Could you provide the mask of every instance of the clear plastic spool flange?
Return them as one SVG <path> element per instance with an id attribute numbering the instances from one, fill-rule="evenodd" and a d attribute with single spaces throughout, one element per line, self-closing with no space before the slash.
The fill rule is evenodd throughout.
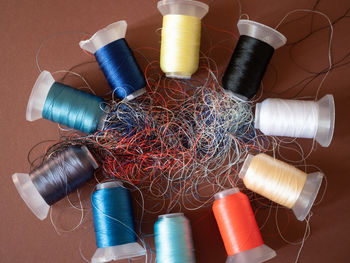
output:
<path id="1" fill-rule="evenodd" d="M 198 1 L 188 0 L 162 0 L 157 3 L 157 7 L 160 12 L 163 16 L 171 14 L 175 14 L 191 16 L 198 17 L 196 18 L 202 19 L 207 13 L 210 7 L 206 4 Z"/>
<path id="2" fill-rule="evenodd" d="M 129 259 L 131 258 L 143 256 L 146 254 L 146 250 L 137 242 L 102 248 L 97 248 L 97 249 L 93 256 L 91 260 L 92 263 L 107 262 L 115 260 Z M 104 189 L 109 188 L 123 187 L 123 183 L 120 181 L 109 181 L 97 185 L 96 190 Z"/>
<path id="3" fill-rule="evenodd" d="M 91 38 L 87 40 L 83 40 L 79 42 L 79 46 L 84 50 L 88 51 L 90 53 L 95 54 L 96 51 L 108 44 L 115 41 L 125 37 L 127 28 L 127 22 L 123 20 L 116 22 L 109 25 L 101 29 L 94 34 Z"/>
<path id="4" fill-rule="evenodd" d="M 286 44 L 287 40 L 287 38 L 282 34 L 276 30 L 263 24 L 254 21 L 242 19 L 240 20 L 239 20 L 237 25 L 240 35 L 244 35 L 257 39 L 266 43 L 273 47 L 275 50 L 282 46 Z"/>
<path id="5" fill-rule="evenodd" d="M 39 119 L 42 118 L 42 113 L 47 96 L 51 88 L 55 81 L 53 77 L 50 72 L 44 70 L 40 74 L 37 79 L 34 85 L 29 98 L 26 111 L 26 119 L 29 121 L 34 121 Z"/>

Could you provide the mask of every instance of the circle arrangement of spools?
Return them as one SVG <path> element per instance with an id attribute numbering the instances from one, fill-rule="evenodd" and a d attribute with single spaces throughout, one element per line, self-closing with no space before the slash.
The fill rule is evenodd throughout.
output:
<path id="1" fill-rule="evenodd" d="M 333 96 L 329 94 L 317 101 L 270 98 L 256 104 L 253 125 L 249 121 L 252 99 L 257 93 L 270 60 L 276 50 L 287 43 L 286 37 L 274 29 L 254 21 L 242 19 L 237 24 L 240 37 L 220 84 L 222 103 L 228 110 L 237 107 L 238 117 L 231 116 L 231 135 L 227 133 L 224 118 L 211 118 L 209 110 L 203 106 L 199 111 L 204 119 L 204 127 L 197 121 L 189 121 L 192 131 L 201 134 L 213 134 L 215 139 L 196 142 L 200 146 L 194 150 L 193 142 L 181 128 L 181 123 L 176 127 L 164 127 L 158 123 L 163 107 L 158 107 L 156 114 L 144 114 L 142 106 L 136 111 L 129 106 L 147 93 L 148 82 L 125 38 L 127 27 L 126 21 L 118 21 L 96 32 L 90 39 L 81 41 L 80 47 L 94 56 L 110 87 L 114 98 L 122 102 L 110 101 L 56 81 L 50 72 L 42 71 L 38 77 L 28 101 L 26 117 L 29 122 L 43 118 L 87 134 L 84 138 L 85 142 L 93 142 L 100 147 L 108 147 L 108 159 L 102 160 L 90 145 L 68 144 L 28 174 L 15 173 L 12 177 L 20 196 L 35 215 L 42 220 L 47 217 L 50 207 L 94 177 L 94 173 L 101 165 L 106 173 L 111 166 L 118 171 L 118 158 L 124 158 L 124 163 L 141 166 L 139 155 L 148 155 L 142 160 L 147 168 L 157 164 L 182 170 L 173 157 L 187 159 L 186 150 L 205 162 L 215 162 L 215 158 L 220 154 L 220 147 L 226 144 L 229 136 L 237 136 L 232 140 L 238 149 L 249 142 L 249 132 L 256 134 L 258 129 L 263 135 L 313 139 L 323 147 L 329 147 L 333 136 L 335 116 Z M 108 181 L 97 184 L 91 198 L 91 202 L 97 249 L 90 262 L 101 262 L 147 256 L 147 247 L 137 232 L 128 182 L 136 183 L 163 184 L 169 179 L 159 180 L 150 172 L 143 179 L 141 175 L 131 175 L 135 170 L 129 169 L 131 179 L 109 176 Z M 303 221 L 309 213 L 316 198 L 324 176 L 322 172 L 308 173 L 263 152 L 247 152 L 236 157 L 238 178 L 247 189 L 293 211 L 298 220 Z M 160 53 L 160 68 L 166 76 L 162 79 L 174 79 L 178 81 L 189 81 L 198 69 L 200 60 L 201 20 L 210 9 L 205 3 L 189 0 L 163 0 L 158 2 L 158 8 L 163 16 Z M 222 191 L 217 191 L 210 202 L 228 257 L 226 262 L 243 263 L 264 262 L 276 256 L 276 251 L 264 244 L 248 197 L 235 184 Z M 156 263 L 195 263 L 195 258 L 190 223 L 180 210 L 173 213 L 161 214 L 154 226 L 156 253 Z M 162 143 L 157 140 L 157 135 L 162 133 L 167 140 L 166 148 L 175 142 L 165 135 L 171 128 L 179 138 L 181 149 L 173 149 L 156 153 L 152 147 L 164 148 Z M 175 181 L 190 188 L 193 181 L 186 181 L 186 171 L 170 177 Z M 97 134 L 109 134 L 109 141 L 96 143 Z M 141 136 L 146 143 L 138 146 L 140 150 L 133 152 L 133 146 Z M 203 94 L 208 109 L 214 104 L 210 99 L 210 94 Z M 116 145 L 127 149 L 117 156 Z M 216 130 L 204 130 L 215 122 Z M 112 176 L 115 170 L 109 170 Z M 183 120 L 190 116 L 182 116 Z"/>

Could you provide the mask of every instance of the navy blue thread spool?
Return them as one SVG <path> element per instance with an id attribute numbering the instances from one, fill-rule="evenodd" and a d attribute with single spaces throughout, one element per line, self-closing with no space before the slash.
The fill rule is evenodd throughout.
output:
<path id="1" fill-rule="evenodd" d="M 285 44 L 287 40 L 284 35 L 283 35 L 274 29 L 262 24 L 248 20 L 239 20 L 237 25 L 240 35 L 240 37 L 228 66 L 223 76 L 222 81 L 223 87 L 228 94 L 240 100 L 245 101 L 255 96 L 260 86 L 261 81 L 274 51 Z"/>
<path id="2" fill-rule="evenodd" d="M 145 249 L 138 243 L 134 227 L 131 199 L 129 190 L 123 187 L 122 183 L 118 181 L 112 181 L 99 184 L 96 186 L 96 190 L 91 197 L 92 208 L 94 221 L 97 249 L 91 260 L 92 263 L 105 262 L 113 260 L 129 259 L 133 257 L 137 257 L 145 255 L 146 253 Z"/>
<path id="3" fill-rule="evenodd" d="M 50 206 L 60 200 L 92 178 L 94 175 L 94 171 L 98 166 L 94 158 L 86 147 L 82 146 L 83 147 L 71 147 L 61 152 L 55 157 L 48 160 L 28 174 L 20 173 L 16 173 L 12 175 L 13 181 L 20 195 L 30 209 L 38 218 L 42 220 L 46 218 L 50 208 Z"/>
<path id="4" fill-rule="evenodd" d="M 86 133 L 92 133 L 102 128 L 103 122 L 105 116 L 103 99 L 94 95 L 75 89 L 61 83 L 55 81 L 49 71 L 42 71 L 36 81 L 34 85 L 27 105 L 26 118 L 29 121 L 33 121 L 44 118 L 71 128 L 79 130 Z"/>
<path id="5" fill-rule="evenodd" d="M 145 92 L 146 82 L 143 73 L 139 67 L 133 54 L 125 39 L 127 23 L 123 20 L 111 24 L 95 33 L 90 39 L 82 41 L 79 44 L 81 48 L 95 55 L 95 57 L 109 84 L 115 96 L 121 99 L 131 100 Z"/>

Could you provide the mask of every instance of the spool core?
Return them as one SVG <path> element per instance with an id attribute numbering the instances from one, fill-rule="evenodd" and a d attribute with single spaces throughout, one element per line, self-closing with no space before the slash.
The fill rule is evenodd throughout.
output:
<path id="1" fill-rule="evenodd" d="M 121 245 L 113 246 L 109 247 L 97 248 L 91 260 L 91 263 L 110 262 L 108 261 L 127 259 L 135 257 L 143 256 L 146 254 L 146 250 L 137 242 L 132 242 L 134 243 L 129 243 Z M 123 182 L 115 180 L 117 181 L 112 181 L 101 183 L 96 186 L 96 191 L 103 189 L 112 188 L 123 187 Z"/>
<path id="2" fill-rule="evenodd" d="M 316 173 L 311 173 L 307 175 L 306 180 L 301 192 L 292 209 L 292 210 L 296 217 L 299 221 L 303 221 L 310 211 L 313 204 L 317 196 L 320 187 L 322 183 L 323 173 L 319 172 L 314 172 Z M 239 177 L 243 180 L 249 167 L 251 162 L 254 157 L 253 155 L 248 154 L 243 164 L 239 174 Z"/>

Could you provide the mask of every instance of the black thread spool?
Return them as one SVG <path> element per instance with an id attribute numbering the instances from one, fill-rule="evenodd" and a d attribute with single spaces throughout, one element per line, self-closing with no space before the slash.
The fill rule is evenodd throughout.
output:
<path id="1" fill-rule="evenodd" d="M 57 202 L 75 190 L 89 180 L 93 178 L 94 174 L 94 171 L 98 166 L 94 158 L 86 147 L 82 146 L 83 147 L 71 147 L 63 151 L 53 158 L 47 161 L 28 174 L 20 173 L 16 173 L 12 175 L 13 181 L 20 195 L 30 209 L 38 218 L 42 220 L 46 218 L 50 208 L 50 206 Z"/>
<path id="2" fill-rule="evenodd" d="M 286 37 L 274 29 L 262 24 L 248 20 L 239 20 L 237 25 L 240 35 L 240 37 L 230 61 L 222 79 L 223 88 L 231 95 L 237 99 L 245 101 L 255 96 L 260 86 L 261 81 L 263 77 L 269 62 L 275 50 L 284 45 L 287 41 Z"/>

